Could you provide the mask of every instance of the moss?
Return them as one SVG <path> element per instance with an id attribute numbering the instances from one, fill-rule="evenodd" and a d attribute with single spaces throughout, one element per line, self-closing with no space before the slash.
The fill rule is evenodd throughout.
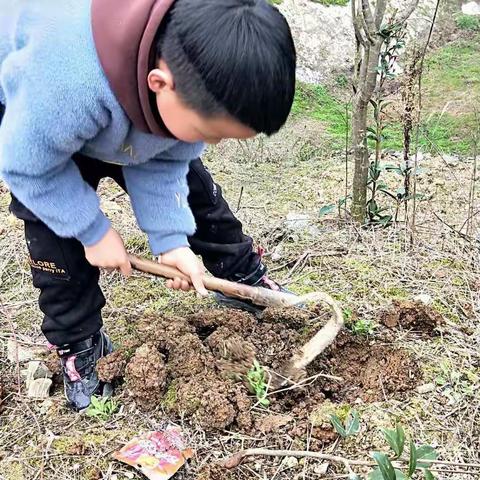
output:
<path id="1" fill-rule="evenodd" d="M 168 387 L 167 391 L 164 396 L 161 402 L 162 405 L 168 410 L 173 410 L 177 402 L 177 388 L 175 382 L 172 382 Z"/>
<path id="2" fill-rule="evenodd" d="M 460 321 L 458 314 L 438 300 L 435 300 L 432 304 L 432 308 L 444 317 L 454 323 L 459 323 Z"/>
<path id="3" fill-rule="evenodd" d="M 139 305 L 146 304 L 156 299 L 159 295 L 158 286 L 154 280 L 146 277 L 132 277 L 127 280 L 123 280 L 111 289 L 110 298 L 110 303 L 114 308 L 131 307 L 138 307 Z"/>
<path id="4" fill-rule="evenodd" d="M 398 299 L 403 300 L 408 299 L 410 295 L 409 292 L 402 288 L 397 286 L 388 286 L 384 288 L 380 288 L 379 291 L 382 295 L 388 299 Z"/>
<path id="5" fill-rule="evenodd" d="M 310 421 L 314 427 L 319 427 L 327 425 L 331 425 L 330 417 L 334 415 L 338 416 L 343 423 L 346 419 L 351 409 L 351 406 L 347 404 L 340 404 L 340 405 L 332 403 L 330 400 L 325 400 L 320 406 L 313 410 L 309 417 Z"/>
<path id="6" fill-rule="evenodd" d="M 344 263 L 348 268 L 358 274 L 364 279 L 371 276 L 375 273 L 375 268 L 369 263 L 356 259 L 351 258 L 347 258 Z"/>
<path id="7" fill-rule="evenodd" d="M 71 436 L 62 436 L 55 439 L 52 443 L 52 449 L 59 454 L 74 454 L 83 449 L 94 449 L 106 444 L 109 440 L 113 433 L 109 435 L 95 434 L 87 434 Z"/>
<path id="8" fill-rule="evenodd" d="M 2 477 L 6 480 L 27 480 L 28 477 L 26 476 L 25 471 L 23 465 L 19 462 L 0 462 L 0 472 L 2 472 Z"/>
<path id="9" fill-rule="evenodd" d="M 148 241 L 145 235 L 138 234 L 134 234 L 129 236 L 125 240 L 125 245 L 128 251 L 134 252 L 139 255 L 150 256 L 150 251 Z"/>

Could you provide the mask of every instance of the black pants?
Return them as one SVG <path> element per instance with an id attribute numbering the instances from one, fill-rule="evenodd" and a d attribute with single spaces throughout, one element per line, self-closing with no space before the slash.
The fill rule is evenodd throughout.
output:
<path id="1" fill-rule="evenodd" d="M 11 210 L 13 214 L 24 221 L 26 239 L 29 252 L 34 287 L 40 289 L 39 306 L 44 315 L 42 331 L 52 344 L 60 345 L 83 340 L 102 327 L 101 310 L 106 303 L 98 283 L 100 270 L 87 262 L 82 244 L 74 238 L 60 238 L 12 195 Z M 228 279 L 236 275 L 245 276 L 257 269 L 261 259 L 252 249 L 252 239 L 243 234 L 241 222 L 234 216 L 222 195 L 222 191 L 202 164 L 201 159 L 191 162 L 188 178 L 190 192 L 188 200 L 197 224 L 197 231 L 189 240 L 193 251 L 201 256 L 206 267 L 213 275 Z M 85 181 L 95 189 L 103 177 L 110 177 L 126 190 L 121 166 L 106 163 L 76 155 L 74 159 Z M 0 104 L 0 122 L 3 108 Z"/>

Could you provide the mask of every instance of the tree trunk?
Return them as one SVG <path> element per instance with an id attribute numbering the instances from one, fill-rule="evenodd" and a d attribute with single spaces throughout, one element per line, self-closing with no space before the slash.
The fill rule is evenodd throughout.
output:
<path id="1" fill-rule="evenodd" d="M 367 130 L 368 114 L 368 107 L 377 83 L 377 71 L 382 43 L 382 39 L 377 37 L 374 44 L 367 47 L 368 51 L 363 56 L 359 77 L 358 88 L 353 101 L 352 124 L 352 140 L 354 163 L 354 171 L 352 205 L 351 212 L 355 222 L 364 223 L 366 216 L 367 188 L 369 164 L 369 157 L 366 134 Z"/>
<path id="2" fill-rule="evenodd" d="M 364 223 L 366 216 L 366 199 L 369 162 L 366 134 L 368 105 L 363 102 L 358 94 L 353 102 L 352 127 L 352 139 L 354 163 L 353 193 L 351 213 L 354 220 L 359 223 Z"/>

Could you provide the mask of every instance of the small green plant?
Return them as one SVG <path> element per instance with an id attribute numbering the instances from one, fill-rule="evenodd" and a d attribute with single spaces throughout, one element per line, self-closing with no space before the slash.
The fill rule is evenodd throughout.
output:
<path id="1" fill-rule="evenodd" d="M 93 396 L 91 399 L 91 403 L 86 411 L 87 416 L 103 421 L 107 420 L 118 410 L 118 406 L 116 402 L 111 398 L 103 397 L 97 397 Z"/>
<path id="2" fill-rule="evenodd" d="M 386 454 L 382 452 L 374 452 L 373 457 L 378 466 L 368 476 L 369 480 L 398 480 L 411 479 L 419 469 L 423 471 L 424 479 L 431 480 L 435 478 L 429 469 L 430 465 L 429 461 L 437 459 L 437 453 L 434 448 L 428 445 L 416 446 L 413 440 L 410 441 L 410 449 L 408 463 L 405 471 L 395 468 L 392 462 L 400 459 L 405 449 L 405 432 L 401 425 L 397 425 L 395 430 L 383 429 L 384 436 L 395 455 L 391 458 Z"/>
<path id="3" fill-rule="evenodd" d="M 458 28 L 462 30 L 467 30 L 471 31 L 480 32 L 480 18 L 476 16 L 472 15 L 462 14 L 456 15 L 455 21 Z"/>
<path id="4" fill-rule="evenodd" d="M 352 332 L 356 335 L 361 336 L 366 336 L 371 335 L 374 333 L 376 326 L 372 320 L 360 319 L 350 324 L 350 328 Z"/>
<path id="5" fill-rule="evenodd" d="M 267 397 L 268 385 L 266 381 L 266 373 L 264 368 L 259 364 L 257 360 L 255 360 L 252 366 L 247 374 L 247 379 L 248 385 L 250 389 L 256 396 L 260 405 L 267 407 L 271 404 Z"/>
<path id="6" fill-rule="evenodd" d="M 346 438 L 357 434 L 360 428 L 360 418 L 358 412 L 355 410 L 351 410 L 346 418 L 343 424 L 341 420 L 337 415 L 330 415 L 330 420 L 335 430 L 342 438 Z"/>

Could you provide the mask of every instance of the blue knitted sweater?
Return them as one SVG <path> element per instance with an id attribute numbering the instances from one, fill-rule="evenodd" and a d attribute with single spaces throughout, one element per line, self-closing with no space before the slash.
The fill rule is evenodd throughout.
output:
<path id="1" fill-rule="evenodd" d="M 187 201 L 188 190 L 186 179 L 189 162 L 202 154 L 203 143 L 190 144 L 141 132 L 134 128 L 110 88 L 98 59 L 91 31 L 90 0 L 0 0 L 0 103 L 7 106 L 0 128 L 0 176 L 19 200 L 59 236 L 76 238 L 88 247 L 103 238 L 109 227 L 109 221 L 101 210 L 96 192 L 84 182 L 71 156 L 78 151 L 88 157 L 122 165 L 123 171 L 134 212 L 140 227 L 148 236 L 152 252 L 158 254 L 188 244 L 187 237 L 195 231 L 195 223 Z"/>

